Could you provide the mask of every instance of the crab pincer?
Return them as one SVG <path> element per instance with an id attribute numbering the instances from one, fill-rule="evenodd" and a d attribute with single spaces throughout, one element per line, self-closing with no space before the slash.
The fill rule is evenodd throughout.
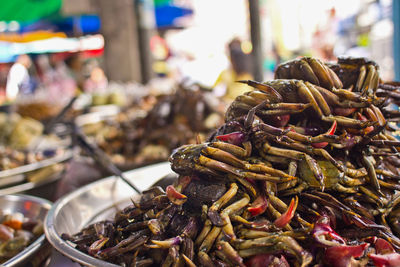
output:
<path id="1" fill-rule="evenodd" d="M 375 254 L 369 254 L 368 256 L 373 262 L 375 266 L 380 267 L 393 267 L 400 266 L 400 254 L 396 253 L 392 253 L 388 254 L 381 255 Z"/>
<path id="2" fill-rule="evenodd" d="M 260 194 L 251 205 L 251 206 L 246 209 L 250 212 L 251 216 L 256 216 L 264 213 L 266 210 L 268 206 L 268 200 L 264 195 Z"/>
<path id="3" fill-rule="evenodd" d="M 341 267 L 354 266 L 350 264 L 357 262 L 356 261 L 355 258 L 361 257 L 364 253 L 364 252 L 369 246 L 368 242 L 360 245 L 353 246 L 349 246 L 345 245 L 337 246 L 330 247 L 325 251 L 324 260 L 329 266 Z"/>
<path id="4" fill-rule="evenodd" d="M 333 230 L 329 224 L 330 220 L 327 216 L 321 216 L 315 224 L 313 229 L 312 231 L 312 235 L 315 241 L 319 244 L 323 246 L 335 246 L 344 245 L 345 243 L 344 239 L 338 234 Z"/>
<path id="5" fill-rule="evenodd" d="M 220 135 L 216 136 L 216 139 L 222 141 L 230 143 L 235 145 L 239 145 L 243 143 L 245 139 L 245 135 L 241 132 L 234 132 L 223 135 Z"/>
<path id="6" fill-rule="evenodd" d="M 279 228 L 283 228 L 284 227 L 290 222 L 294 215 L 298 204 L 298 198 L 296 195 L 294 199 L 293 197 L 292 199 L 287 210 L 278 218 L 274 221 L 274 225 Z"/>
<path id="7" fill-rule="evenodd" d="M 176 190 L 176 188 L 172 185 L 168 185 L 166 189 L 166 194 L 169 200 L 173 203 L 177 205 L 181 205 L 185 203 L 188 197 Z"/>
<path id="8" fill-rule="evenodd" d="M 329 130 L 324 134 L 328 136 L 334 135 L 335 132 L 337 127 L 337 121 L 334 121 L 332 124 L 332 125 Z M 328 144 L 328 142 L 322 142 L 318 143 L 312 143 L 311 145 L 315 148 L 323 148 L 327 146 Z"/>

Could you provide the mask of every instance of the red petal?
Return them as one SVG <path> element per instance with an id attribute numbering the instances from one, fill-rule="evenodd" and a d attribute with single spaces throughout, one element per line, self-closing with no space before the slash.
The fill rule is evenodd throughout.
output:
<path id="1" fill-rule="evenodd" d="M 247 210 L 251 213 L 252 216 L 256 216 L 261 214 L 264 213 L 268 206 L 268 201 L 266 197 L 262 195 L 259 195 L 252 204 Z"/>
<path id="2" fill-rule="evenodd" d="M 370 254 L 368 255 L 372 260 L 376 267 L 395 267 L 400 266 L 400 254 L 396 253 L 392 253 L 390 254 L 380 255 L 374 254 Z"/>
<path id="3" fill-rule="evenodd" d="M 325 262 L 331 266 L 340 267 L 346 267 L 351 266 L 350 263 L 353 258 L 362 256 L 365 250 L 369 245 L 368 243 L 365 243 L 360 245 L 354 246 L 339 246 L 329 247 L 325 252 L 325 256 L 324 258 Z"/>
<path id="4" fill-rule="evenodd" d="M 293 197 L 288 208 L 281 216 L 274 221 L 274 225 L 279 228 L 283 228 L 286 224 L 288 224 L 293 217 L 298 204 L 298 197 L 296 196 L 293 200 Z"/>

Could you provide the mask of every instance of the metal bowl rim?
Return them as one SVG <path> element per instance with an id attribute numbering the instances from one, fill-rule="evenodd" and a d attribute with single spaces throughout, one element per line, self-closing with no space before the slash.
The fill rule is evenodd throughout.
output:
<path id="1" fill-rule="evenodd" d="M 44 244 L 46 240 L 45 238 L 45 234 L 43 234 L 38 238 L 31 244 L 15 256 L 4 263 L 0 266 L 14 266 L 14 264 L 18 264 L 22 262 L 29 257 L 37 252 L 40 248 Z M 1 195 L 0 198 L 15 200 L 28 200 L 40 204 L 42 207 L 47 208 L 48 212 L 51 209 L 52 203 L 51 201 L 41 198 L 33 196 L 26 195 L 20 194 L 14 194 L 10 195 Z"/>
<path id="2" fill-rule="evenodd" d="M 91 183 L 71 192 L 57 200 L 47 214 L 44 225 L 45 234 L 47 239 L 54 248 L 62 254 L 76 262 L 77 262 L 86 266 L 91 266 L 96 267 L 100 266 L 105 267 L 118 267 L 120 266 L 101 260 L 97 259 L 82 252 L 71 246 L 67 241 L 63 240 L 57 232 L 55 228 L 54 221 L 55 216 L 64 205 L 90 188 L 94 187 L 99 184 L 104 183 L 109 180 L 119 179 L 114 176 L 110 176 Z M 131 171 L 142 170 L 148 168 L 157 166 L 166 165 L 168 162 L 159 163 L 150 165 L 136 169 Z"/>
<path id="3" fill-rule="evenodd" d="M 72 260 L 85 265 L 89 264 L 94 267 L 98 266 L 115 267 L 119 265 L 117 265 L 108 263 L 104 261 L 96 259 L 95 258 L 84 253 L 69 245 L 67 241 L 63 240 L 58 234 L 55 229 L 54 220 L 55 216 L 64 205 L 77 196 L 88 189 L 88 187 L 92 187 L 97 184 L 110 180 L 116 179 L 116 177 L 108 177 L 95 182 L 91 183 L 72 192 L 57 200 L 47 214 L 44 225 L 45 234 L 47 239 L 54 248 L 65 256 L 73 259 Z"/>

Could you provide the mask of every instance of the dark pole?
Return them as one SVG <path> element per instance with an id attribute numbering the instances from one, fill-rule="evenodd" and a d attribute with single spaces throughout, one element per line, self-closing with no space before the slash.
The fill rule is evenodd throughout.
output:
<path id="1" fill-rule="evenodd" d="M 261 32 L 260 19 L 259 4 L 259 0 L 248 0 L 249 5 L 250 23 L 251 39 L 253 50 L 252 49 L 253 72 L 254 79 L 257 81 L 263 81 L 263 61 L 261 41 Z"/>
<path id="2" fill-rule="evenodd" d="M 393 14 L 393 23 L 394 27 L 393 40 L 393 53 L 394 63 L 395 79 L 396 81 L 400 81 L 400 32 L 400 1 L 396 0 L 394 0 L 392 4 L 393 6 L 392 10 Z"/>
<path id="3" fill-rule="evenodd" d="M 153 61 L 152 54 L 150 48 L 150 41 L 151 37 L 155 34 L 156 29 L 154 13 L 155 13 L 154 9 L 153 0 L 136 0 L 136 14 L 138 21 L 138 28 L 139 44 L 141 67 L 142 79 L 142 83 L 146 84 L 154 75 L 152 68 Z"/>

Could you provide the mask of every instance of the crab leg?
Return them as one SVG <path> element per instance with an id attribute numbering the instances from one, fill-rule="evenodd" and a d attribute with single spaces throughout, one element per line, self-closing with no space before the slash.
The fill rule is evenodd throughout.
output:
<path id="1" fill-rule="evenodd" d="M 210 232 L 208 234 L 204 240 L 201 244 L 198 251 L 208 253 L 210 250 L 214 242 L 217 238 L 220 233 L 221 233 L 222 229 L 221 227 L 214 226 Z"/>
<path id="2" fill-rule="evenodd" d="M 360 92 L 364 95 L 372 96 L 374 91 L 375 91 L 375 88 L 373 88 L 376 82 L 375 81 L 376 69 L 373 65 L 368 65 L 367 70 L 367 75 L 362 86 L 362 91 Z"/>
<path id="3" fill-rule="evenodd" d="M 310 81 L 311 83 L 319 85 L 320 83 L 318 77 L 317 77 L 309 63 L 305 60 L 299 60 L 298 63 L 300 64 L 299 69 L 301 69 L 304 76 L 304 80 Z M 281 78 L 286 78 L 291 76 L 289 75 L 286 76 Z"/>
<path id="4" fill-rule="evenodd" d="M 319 91 L 326 101 L 330 106 L 337 106 L 343 108 L 359 108 L 366 107 L 370 105 L 370 101 L 367 98 L 361 97 L 356 101 L 352 101 L 345 98 L 347 96 L 344 96 L 344 99 L 341 98 L 333 92 L 321 87 L 314 85 L 314 88 Z M 350 95 L 349 96 L 354 99 L 357 99 L 357 95 L 356 97 L 354 92 L 351 94 L 347 91 L 345 89 L 346 93 L 343 94 L 350 94 Z"/>
<path id="5" fill-rule="evenodd" d="M 334 116 L 330 115 L 332 116 L 321 116 L 321 118 L 323 121 L 332 122 L 332 123 L 336 120 L 338 124 L 344 127 L 351 128 L 359 129 L 366 128 L 366 127 L 374 125 L 375 123 L 367 121 L 363 122 L 358 120 L 353 119 L 342 116 Z"/>
<path id="6" fill-rule="evenodd" d="M 325 116 L 327 116 L 331 115 L 331 110 L 329 106 L 326 101 L 322 95 L 314 86 L 314 85 L 308 82 L 305 82 L 305 84 L 310 92 L 311 92 L 319 106 L 323 112 Z"/>
<path id="7" fill-rule="evenodd" d="M 334 86 L 334 88 L 342 88 L 343 86 L 342 82 L 341 81 L 334 71 L 331 68 L 327 67 L 325 68 L 328 70 L 330 77 L 333 82 Z"/>
<path id="8" fill-rule="evenodd" d="M 362 90 L 362 86 L 364 82 L 366 75 L 366 69 L 365 65 L 363 65 L 360 67 L 359 74 L 355 87 L 355 89 L 357 92 L 361 92 Z"/>
<path id="9" fill-rule="evenodd" d="M 368 98 L 365 97 L 357 93 L 355 93 L 346 89 L 333 89 L 332 92 L 336 94 L 338 96 L 350 101 L 359 102 L 369 102 Z"/>
<path id="10" fill-rule="evenodd" d="M 211 231 L 212 225 L 211 221 L 208 218 L 205 222 L 202 230 L 195 241 L 195 245 L 198 246 L 203 243 L 204 239 L 208 236 L 209 232 Z"/>
<path id="11" fill-rule="evenodd" d="M 251 152 L 251 143 L 249 142 L 244 142 L 243 144 L 244 148 L 241 147 L 230 143 L 216 141 L 211 143 L 211 146 L 228 152 L 232 154 L 237 157 L 242 158 L 246 158 L 250 156 Z"/>
<path id="12" fill-rule="evenodd" d="M 269 95 L 269 99 L 275 103 L 278 103 L 283 101 L 282 96 L 271 86 L 258 82 L 250 80 L 245 80 L 247 81 L 242 80 L 237 82 L 243 83 L 258 89 L 263 92 L 264 92 Z"/>
<path id="13" fill-rule="evenodd" d="M 382 198 L 378 196 L 370 190 L 364 186 L 360 186 L 359 188 L 361 192 L 362 192 L 375 201 L 378 205 L 383 206 L 387 203 L 387 200 Z"/>
<path id="14" fill-rule="evenodd" d="M 231 179 L 237 180 L 241 185 L 245 187 L 247 192 L 254 198 L 256 198 L 258 194 L 257 189 L 255 187 L 256 185 L 243 178 L 238 177 L 230 174 L 228 174 L 228 177 Z"/>
<path id="15" fill-rule="evenodd" d="M 316 136 L 312 136 L 304 135 L 300 133 L 293 131 L 289 129 L 285 130 L 268 125 L 269 124 L 262 123 L 259 125 L 257 125 L 257 128 L 270 134 L 277 136 L 282 136 L 284 135 L 292 139 L 297 141 L 306 143 L 308 144 L 325 142 L 334 143 L 340 143 L 339 136 L 337 136 L 333 135 L 334 130 L 336 130 L 336 123 L 334 120 L 331 128 L 333 128 L 327 133 L 326 133 Z"/>
<path id="16" fill-rule="evenodd" d="M 322 62 L 314 58 L 309 58 L 307 61 L 313 71 L 318 78 L 319 84 L 324 87 L 330 89 L 334 86 L 333 82 L 331 78 L 331 73 L 328 72 L 327 69 Z"/>
<path id="17" fill-rule="evenodd" d="M 208 146 L 204 149 L 202 151 L 204 154 L 209 156 L 213 159 L 226 163 L 235 167 L 242 168 L 243 168 L 245 164 L 244 161 L 240 160 L 230 153 L 223 150 Z"/>
<path id="18" fill-rule="evenodd" d="M 310 91 L 304 82 L 300 81 L 296 81 L 295 83 L 298 88 L 299 97 L 310 103 L 313 108 L 317 113 L 319 117 L 323 117 L 324 115 L 314 96 Z"/>
<path id="19" fill-rule="evenodd" d="M 229 190 L 220 198 L 215 202 L 213 204 L 208 210 L 208 216 L 213 224 L 221 227 L 222 226 L 224 225 L 222 220 L 218 213 L 218 210 L 227 203 L 236 195 L 238 188 L 238 186 L 234 183 L 232 183 Z"/>
<path id="20" fill-rule="evenodd" d="M 241 178 L 249 178 L 259 180 L 264 180 L 274 182 L 278 182 L 290 180 L 294 180 L 291 178 L 287 178 L 275 177 L 268 175 L 253 173 L 244 171 L 244 170 L 237 168 L 236 168 L 225 163 L 214 160 L 209 158 L 202 155 L 198 158 L 199 165 L 205 166 L 214 170 L 225 172 L 232 174 Z"/>
<path id="21" fill-rule="evenodd" d="M 248 170 L 256 172 L 262 172 L 267 173 L 274 176 L 288 178 L 286 179 L 295 180 L 296 178 L 296 177 L 289 175 L 283 171 L 273 168 L 267 166 L 263 164 L 246 164 L 245 167 Z"/>
<path id="22" fill-rule="evenodd" d="M 182 254 L 182 256 L 184 259 L 186 264 L 190 267 L 196 267 L 196 266 L 190 258 L 189 258 L 184 254 Z"/>
<path id="23" fill-rule="evenodd" d="M 305 153 L 287 149 L 278 148 L 270 146 L 268 142 L 265 142 L 263 146 L 264 151 L 267 153 L 273 154 L 273 155 L 285 157 L 297 160 L 302 160 L 304 159 L 307 163 L 312 171 L 314 176 L 320 184 L 323 191 L 324 187 L 324 181 L 325 179 L 321 169 L 317 163 L 312 157 Z"/>
<path id="24" fill-rule="evenodd" d="M 198 259 L 201 265 L 202 266 L 209 267 L 213 267 L 215 266 L 213 262 L 209 256 L 206 252 L 200 251 L 198 254 Z"/>
<path id="25" fill-rule="evenodd" d="M 371 160 L 366 154 L 364 150 L 363 152 L 363 156 L 362 158 L 363 164 L 367 171 L 368 172 L 369 180 L 371 184 L 381 196 L 384 196 L 381 190 L 375 170 L 375 168 Z"/>
<path id="26" fill-rule="evenodd" d="M 246 267 L 245 266 L 243 263 L 243 260 L 238 253 L 228 242 L 222 241 L 218 243 L 217 246 L 219 249 L 234 266 Z"/>

